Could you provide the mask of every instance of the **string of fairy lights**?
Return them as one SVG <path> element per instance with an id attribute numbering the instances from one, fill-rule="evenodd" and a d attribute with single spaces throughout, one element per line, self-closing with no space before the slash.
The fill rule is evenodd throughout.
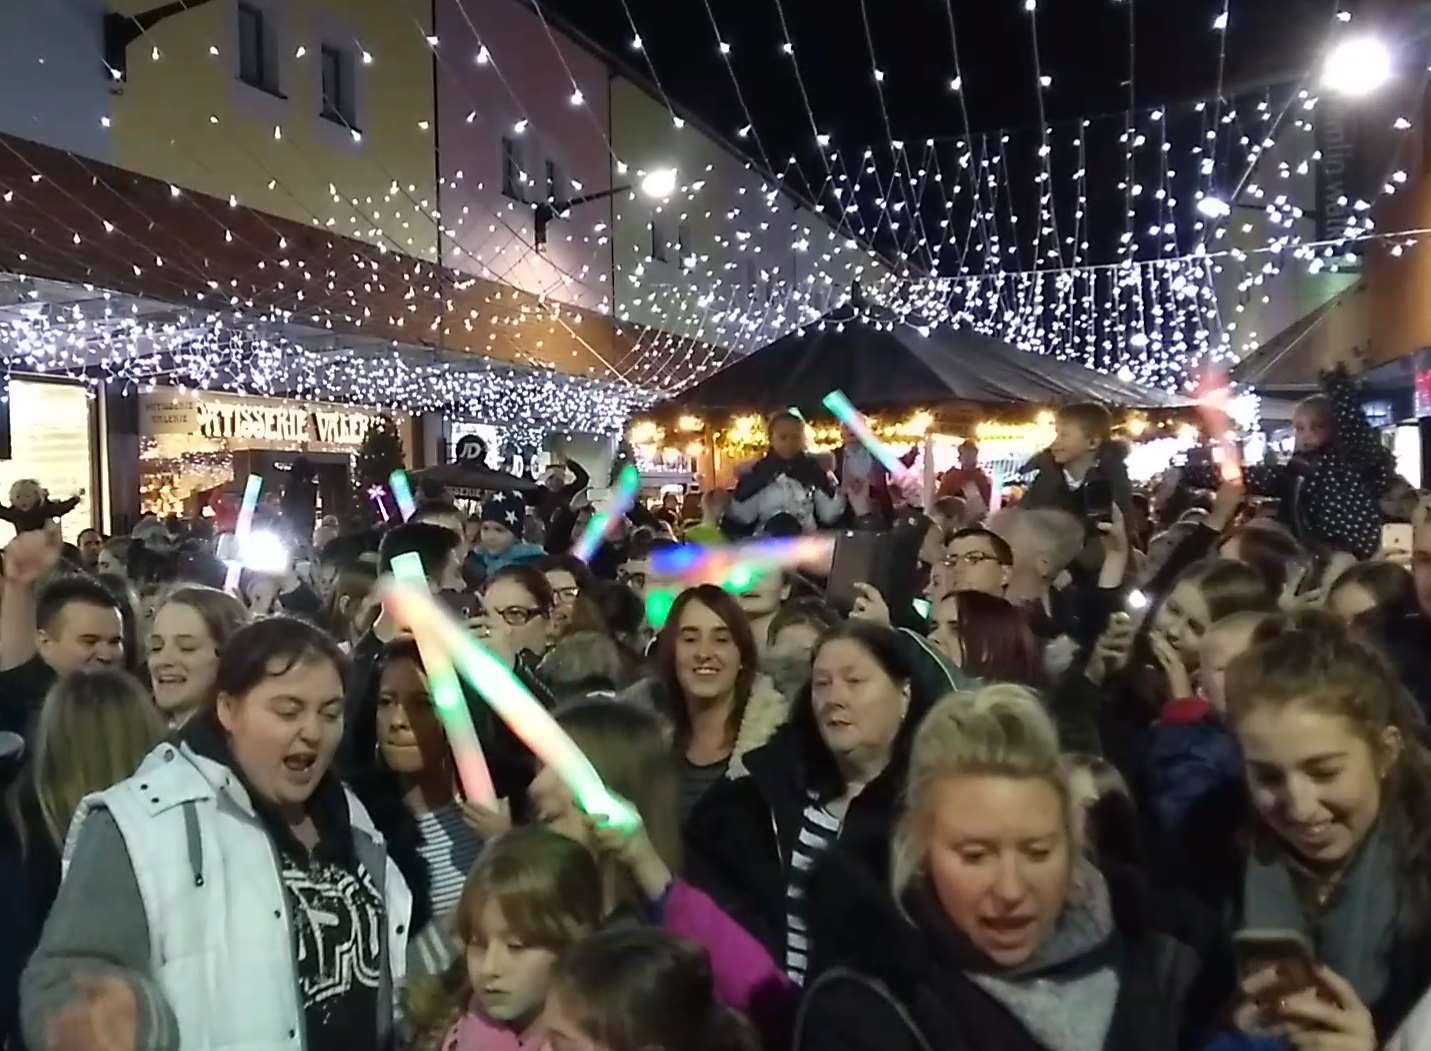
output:
<path id="1" fill-rule="evenodd" d="M 1370 201 L 1349 201 L 1347 226 L 1332 237 L 1310 241 L 1302 199 L 1277 188 L 1314 170 L 1317 96 L 1305 88 L 1248 99 L 1222 96 L 1227 35 L 1237 26 L 1230 0 L 1211 27 L 1218 54 L 1218 88 L 1174 119 L 1174 106 L 1135 107 L 1135 58 L 1130 47 L 1129 109 L 1104 120 L 1080 119 L 1069 132 L 1048 120 L 1043 99 L 1055 86 L 1040 62 L 1037 1 L 1025 0 L 1038 111 L 1036 128 L 978 133 L 970 121 L 952 4 L 945 2 L 952 60 L 949 88 L 962 124 L 956 137 L 901 140 L 884 98 L 885 78 L 863 1 L 865 40 L 886 141 L 851 147 L 819 129 L 781 2 L 774 0 L 782 31 L 771 52 L 786 59 L 802 98 L 823 177 L 809 178 L 794 155 L 776 171 L 755 124 L 752 84 L 742 85 L 713 8 L 706 4 L 709 27 L 746 121 L 733 137 L 755 147 L 756 160 L 681 172 L 674 200 L 648 207 L 634 191 L 614 197 L 609 220 L 560 224 L 570 251 L 557 260 L 533 244 L 530 209 L 563 203 L 556 190 L 492 207 L 484 194 L 488 182 L 442 163 L 432 192 L 402 180 L 376 148 L 354 153 L 389 186 L 382 196 L 361 193 L 354 173 L 318 167 L 295 146 L 294 155 L 328 189 L 326 217 L 291 180 L 272 172 L 266 184 L 314 225 L 375 246 L 376 255 L 354 251 L 347 269 L 306 270 L 271 226 L 277 246 L 263 275 L 224 274 L 194 249 L 151 255 L 204 287 L 179 332 L 202 352 L 166 346 L 162 374 L 173 382 L 202 382 L 245 370 L 254 388 L 350 386 L 358 399 L 387 406 L 396 392 L 426 407 L 442 397 L 527 420 L 576 418 L 577 388 L 590 383 L 599 415 L 613 410 L 604 380 L 553 378 L 543 394 L 570 404 L 553 416 L 539 399 L 508 406 L 508 391 L 546 373 L 417 364 L 376 370 L 369 354 L 307 347 L 280 334 L 225 342 L 241 316 L 262 329 L 302 322 L 328 331 L 362 329 L 365 284 L 377 278 L 382 257 L 401 257 L 409 297 L 435 304 L 428 331 L 472 330 L 477 319 L 446 316 L 442 292 L 465 274 L 527 286 L 539 305 L 507 308 L 489 297 L 487 348 L 507 345 L 518 359 L 549 366 L 531 351 L 538 326 L 557 326 L 581 343 L 579 306 L 607 315 L 626 339 L 603 364 L 630 404 L 683 388 L 730 359 L 847 303 L 855 280 L 882 311 L 878 324 L 963 325 L 1022 347 L 1162 387 L 1183 388 L 1198 367 L 1245 354 L 1269 334 L 1240 326 L 1240 317 L 1283 269 L 1296 263 L 1313 272 L 1356 260 L 1366 241 L 1386 243 L 1394 255 L 1415 243 L 1416 232 L 1376 230 Z M 509 62 L 460 3 L 459 38 L 417 22 L 445 90 L 463 90 L 473 98 L 462 128 L 503 131 L 471 75 L 454 70 L 459 52 L 498 78 L 518 116 L 509 133 L 567 134 L 540 127 L 503 66 Z M 1088 188 L 1089 139 L 1110 121 L 1122 129 L 1124 228 L 1110 261 L 1095 258 Z M 103 382 L 153 382 L 154 357 L 132 351 L 157 336 L 137 323 L 83 334 L 86 348 L 103 347 Z M 64 327 L 85 324 L 82 313 L 5 323 L 25 368 L 64 369 Z M 533 7 L 569 87 L 568 106 L 584 112 L 615 176 L 628 171 L 539 4 Z M 677 139 L 704 135 L 656 83 Z M 625 3 L 633 40 L 655 79 L 657 62 Z M 72 232 L 74 248 L 105 254 L 104 240 Z M 99 226 L 110 227 L 103 203 L 75 200 Z M 1232 208 L 1243 201 L 1261 206 L 1233 231 Z M 1033 213 L 1017 204 L 1015 188 L 1032 182 Z M 787 188 L 797 182 L 817 189 L 807 207 Z M 1399 168 L 1380 191 L 1391 196 L 1408 178 Z M 389 60 L 356 42 L 364 66 Z M 357 126 L 347 125 L 355 146 L 370 146 Z M 97 176 L 96 185 L 121 202 L 124 195 Z M 699 245 L 686 235 L 693 222 L 706 231 Z M 209 371 L 201 359 L 217 352 L 223 364 Z M 151 64 L 166 57 L 157 42 L 149 48 Z M 885 261 L 870 249 L 892 244 Z M 186 162 L 202 167 L 197 145 Z M 438 206 L 445 191 L 459 207 Z M 4 261 L 22 275 L 24 260 Z"/>

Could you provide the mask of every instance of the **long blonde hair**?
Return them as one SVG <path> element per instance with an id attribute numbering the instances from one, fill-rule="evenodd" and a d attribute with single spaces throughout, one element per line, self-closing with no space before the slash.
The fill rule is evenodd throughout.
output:
<path id="1" fill-rule="evenodd" d="M 897 901 L 924 870 L 934 789 L 951 777 L 989 775 L 1046 781 L 1056 792 L 1062 803 L 1065 827 L 1070 837 L 1070 857 L 1075 856 L 1077 823 L 1072 820 L 1071 799 L 1055 727 L 1035 694 L 1024 686 L 999 684 L 951 695 L 938 702 L 920 724 L 911 749 L 905 805 L 894 830 L 892 856 L 892 886 Z"/>
<path id="2" fill-rule="evenodd" d="M 87 795 L 107 788 L 131 776 L 145 756 L 164 738 L 167 728 L 145 689 L 128 673 L 115 669 L 80 670 L 59 679 L 47 694 L 39 715 L 32 758 L 26 775 L 11 792 L 10 807 L 24 849 L 28 851 L 27 832 L 20 816 L 19 791 L 28 786 L 33 790 L 48 838 L 57 850 L 62 847 L 76 809 Z"/>

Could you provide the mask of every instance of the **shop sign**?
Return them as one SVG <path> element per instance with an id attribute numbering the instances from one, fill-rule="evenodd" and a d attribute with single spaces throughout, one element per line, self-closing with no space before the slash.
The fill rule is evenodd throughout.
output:
<path id="1" fill-rule="evenodd" d="M 235 397 L 208 397 L 196 399 L 150 396 L 143 405 L 143 428 L 146 436 L 179 435 L 198 438 L 206 445 L 235 449 L 248 447 L 299 450 L 354 450 L 360 445 L 370 424 L 379 416 L 374 412 L 340 406 Z"/>

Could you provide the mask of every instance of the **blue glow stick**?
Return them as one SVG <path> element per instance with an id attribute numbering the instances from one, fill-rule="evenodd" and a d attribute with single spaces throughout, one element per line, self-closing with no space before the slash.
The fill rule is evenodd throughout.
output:
<path id="1" fill-rule="evenodd" d="M 234 541 L 234 559 L 230 560 L 225 579 L 225 590 L 231 593 L 238 593 L 242 570 L 241 553 L 244 542 L 251 530 L 253 518 L 259 499 L 263 483 L 261 475 L 251 473 L 246 480 L 245 492 L 235 528 Z"/>
<path id="2" fill-rule="evenodd" d="M 875 436 L 867 420 L 850 402 L 843 392 L 834 389 L 824 397 L 823 404 L 837 419 L 851 430 L 870 453 L 894 476 L 902 479 L 909 471 L 891 449 Z"/>
<path id="3" fill-rule="evenodd" d="M 401 513 L 404 522 L 410 520 L 416 510 L 416 505 L 405 470 L 397 469 L 390 474 L 389 483 Z"/>
<path id="4" fill-rule="evenodd" d="M 609 499 L 606 507 L 590 519 L 582 535 L 572 549 L 572 554 L 584 562 L 589 562 L 603 543 L 613 521 L 622 516 L 633 506 L 640 487 L 640 477 L 638 469 L 633 464 L 627 464 L 620 473 L 615 490 Z"/>

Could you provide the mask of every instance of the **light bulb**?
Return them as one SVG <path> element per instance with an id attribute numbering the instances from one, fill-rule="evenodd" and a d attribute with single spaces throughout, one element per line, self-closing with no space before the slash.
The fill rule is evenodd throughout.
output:
<path id="1" fill-rule="evenodd" d="M 1331 49 L 1323 66 L 1321 81 L 1326 89 L 1348 97 L 1363 97 L 1380 89 L 1392 76 L 1392 57 L 1387 45 L 1375 37 L 1363 35 L 1348 38 Z"/>

